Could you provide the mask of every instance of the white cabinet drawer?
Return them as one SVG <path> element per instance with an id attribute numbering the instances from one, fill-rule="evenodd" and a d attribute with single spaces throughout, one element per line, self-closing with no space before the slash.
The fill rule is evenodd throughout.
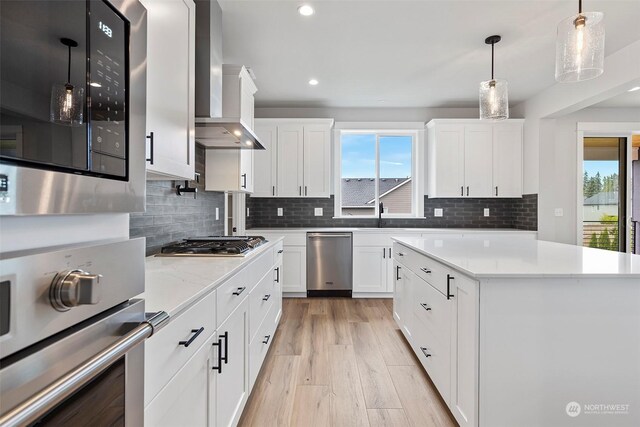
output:
<path id="1" fill-rule="evenodd" d="M 417 320 L 419 329 L 426 329 L 440 342 L 448 346 L 450 341 L 451 331 L 451 318 L 454 305 L 453 301 L 448 301 L 445 296 L 424 280 L 418 279 L 414 285 L 415 295 L 414 299 L 410 302 L 415 319 Z"/>
<path id="2" fill-rule="evenodd" d="M 277 293 L 274 288 L 274 281 L 273 274 L 268 272 L 250 294 L 249 300 L 250 308 L 250 316 L 249 323 L 250 339 L 252 341 L 269 310 L 274 304 L 277 297 Z"/>
<path id="3" fill-rule="evenodd" d="M 268 250 L 263 253 L 249 265 L 246 269 L 246 279 L 249 286 L 248 291 L 250 291 L 260 282 L 261 278 L 271 270 L 274 263 L 273 261 L 274 257 L 273 248 L 269 248 Z"/>
<path id="4" fill-rule="evenodd" d="M 196 351 L 215 331 L 216 307 L 216 291 L 213 291 L 187 310 L 171 320 L 169 324 L 145 342 L 145 407 L 193 355 Z"/>
<path id="5" fill-rule="evenodd" d="M 432 285 L 439 291 L 446 296 L 448 289 L 448 275 L 452 275 L 451 270 L 442 264 L 424 255 L 414 251 L 396 243 L 394 246 L 394 253 L 398 260 L 402 262 L 418 276 Z"/>
<path id="6" fill-rule="evenodd" d="M 217 289 L 217 321 L 216 325 L 221 325 L 226 319 L 249 293 L 251 285 L 248 275 L 248 269 L 245 268 L 229 279 Z M 256 284 L 255 280 L 252 284 Z"/>
<path id="7" fill-rule="evenodd" d="M 250 345 L 249 366 L 249 389 L 251 390 L 259 373 L 268 350 L 272 342 L 277 326 L 279 312 L 278 307 L 273 303 L 267 315 L 258 329 L 258 332 L 251 342 Z"/>
<path id="8" fill-rule="evenodd" d="M 450 377 L 451 373 L 450 369 L 451 361 L 450 341 L 442 342 L 432 334 L 430 330 L 425 328 L 416 328 L 413 335 L 414 343 L 414 349 L 418 358 L 438 390 L 447 404 L 449 404 L 450 398 L 451 382 Z"/>

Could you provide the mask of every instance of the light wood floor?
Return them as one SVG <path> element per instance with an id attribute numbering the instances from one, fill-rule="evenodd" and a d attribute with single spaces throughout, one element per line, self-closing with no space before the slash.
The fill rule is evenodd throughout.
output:
<path id="1" fill-rule="evenodd" d="M 282 320 L 239 424 L 244 427 L 289 426 L 295 427 L 332 426 L 336 427 L 383 426 L 401 427 L 406 426 L 457 426 L 455 421 L 416 358 L 392 317 L 392 299 L 328 299 L 312 298 L 308 299 L 284 299 Z"/>

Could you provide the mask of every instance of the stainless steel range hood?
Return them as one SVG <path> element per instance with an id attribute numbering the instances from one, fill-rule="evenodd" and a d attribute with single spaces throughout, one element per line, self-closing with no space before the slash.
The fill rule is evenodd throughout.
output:
<path id="1" fill-rule="evenodd" d="M 257 89 L 246 69 L 241 66 L 223 65 L 222 44 L 222 10 L 217 0 L 196 0 L 196 25 L 195 92 L 195 140 L 206 148 L 227 149 L 265 149 L 252 129 L 253 106 L 252 95 Z M 246 104 L 246 87 L 251 92 L 251 102 Z M 251 109 L 250 119 L 245 118 L 247 109 Z"/>

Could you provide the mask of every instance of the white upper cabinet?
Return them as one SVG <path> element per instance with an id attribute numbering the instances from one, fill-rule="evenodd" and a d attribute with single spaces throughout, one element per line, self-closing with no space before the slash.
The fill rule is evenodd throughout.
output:
<path id="1" fill-rule="evenodd" d="M 493 191 L 495 197 L 521 197 L 523 190 L 523 169 L 522 154 L 523 150 L 522 137 L 523 129 L 521 123 L 506 123 L 495 125 L 493 129 Z"/>
<path id="2" fill-rule="evenodd" d="M 273 124 L 256 124 L 255 132 L 265 149 L 266 150 L 254 150 L 254 188 L 253 197 L 272 197 L 276 195 L 276 184 L 277 158 L 276 154 L 277 126 Z"/>
<path id="3" fill-rule="evenodd" d="M 254 155 L 254 150 L 236 149 L 207 149 L 206 154 L 205 185 L 205 191 L 228 191 L 250 193 L 253 191 L 254 179 L 253 171 Z"/>
<path id="4" fill-rule="evenodd" d="M 522 197 L 522 120 L 508 120 L 496 123 L 482 122 L 478 120 L 460 119 L 437 119 L 428 122 L 428 195 L 432 198 L 448 198 L 465 197 L 478 198 L 501 197 Z"/>
<path id="5" fill-rule="evenodd" d="M 194 179 L 195 167 L 194 115 L 195 101 L 195 5 L 193 0 L 141 0 L 147 11 L 147 110 L 146 114 L 147 146 L 147 179 Z"/>
<path id="6" fill-rule="evenodd" d="M 257 87 L 246 68 L 240 65 L 223 64 L 222 102 L 222 114 L 225 119 L 234 119 L 239 120 L 246 128 L 254 130 L 254 96 L 257 91 Z"/>
<path id="7" fill-rule="evenodd" d="M 267 151 L 256 151 L 254 161 L 255 179 L 256 187 L 253 197 L 330 197 L 331 173 L 331 131 L 333 124 L 333 119 L 256 119 L 256 132 Z"/>

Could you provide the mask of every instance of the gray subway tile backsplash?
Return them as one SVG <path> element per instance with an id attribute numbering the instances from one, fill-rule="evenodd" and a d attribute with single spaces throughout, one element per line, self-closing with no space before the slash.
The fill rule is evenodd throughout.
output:
<path id="1" fill-rule="evenodd" d="M 424 198 L 425 219 L 383 219 L 383 227 L 422 228 L 511 228 L 527 230 L 537 230 L 537 194 L 529 194 L 520 198 L 498 199 L 491 198 L 481 199 L 452 199 Z M 328 198 L 247 198 L 247 206 L 250 210 L 250 215 L 247 219 L 247 228 L 296 228 L 319 227 L 377 227 L 377 218 L 353 219 L 344 218 L 334 219 L 334 197 Z M 443 208 L 443 217 L 434 217 L 434 208 Z M 323 208 L 323 216 L 314 216 L 314 210 L 318 207 Z M 490 208 L 490 217 L 484 217 L 484 208 Z M 284 212 L 283 216 L 277 216 L 277 208 L 283 208 Z"/>
<path id="2" fill-rule="evenodd" d="M 189 237 L 205 235 L 224 235 L 224 192 L 204 192 L 205 156 L 204 147 L 196 146 L 196 172 L 201 173 L 201 184 L 190 183 L 198 188 L 197 198 L 193 199 L 193 194 L 177 195 L 175 189 L 176 184 L 184 185 L 184 181 L 147 181 L 146 212 L 139 214 L 130 214 L 130 237 L 146 237 L 146 243 L 147 255 L 157 253 L 161 246 L 171 242 Z M 219 208 L 219 220 L 215 220 L 215 208 Z"/>

